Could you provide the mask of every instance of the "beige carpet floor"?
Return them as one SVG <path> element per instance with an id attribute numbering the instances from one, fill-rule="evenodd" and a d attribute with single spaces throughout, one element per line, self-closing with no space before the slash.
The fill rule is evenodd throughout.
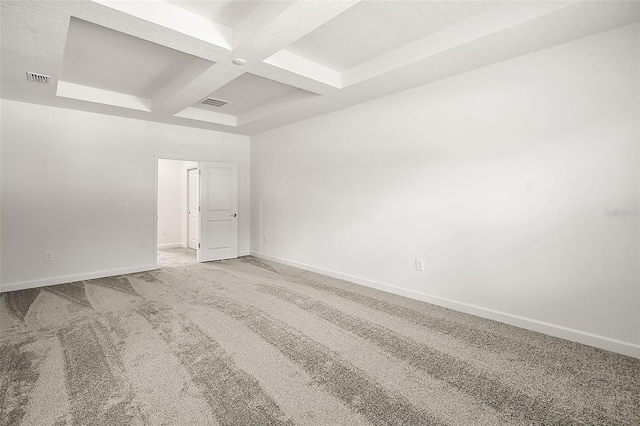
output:
<path id="1" fill-rule="evenodd" d="M 159 253 L 160 270 L 2 294 L 0 302 L 0 425 L 518 425 L 640 425 L 640 360 L 573 343 L 251 257 L 198 264 L 190 250 L 174 249 Z"/>

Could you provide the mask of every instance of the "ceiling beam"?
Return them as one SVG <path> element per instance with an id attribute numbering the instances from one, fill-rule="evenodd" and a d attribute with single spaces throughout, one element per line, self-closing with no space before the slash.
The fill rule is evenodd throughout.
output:
<path id="1" fill-rule="evenodd" d="M 98 0 L 91 0 L 94 2 L 130 15 L 179 32 L 204 41 L 230 50 L 233 36 L 233 30 L 228 27 L 192 13 L 169 3 L 162 1 L 156 1 L 152 2 L 146 1 Z"/>
<path id="2" fill-rule="evenodd" d="M 253 66 L 257 67 L 267 58 L 275 54 L 359 2 L 353 0 L 336 2 L 320 2 L 298 1 L 291 4 L 261 28 L 245 36 L 244 41 L 235 48 L 229 56 L 218 61 L 216 65 L 196 79 L 173 93 L 155 97 L 152 101 L 152 111 L 160 114 L 173 115 L 196 103 L 225 85 L 245 72 L 251 72 Z M 231 59 L 238 57 L 247 60 L 247 66 L 237 66 L 232 64 Z"/>

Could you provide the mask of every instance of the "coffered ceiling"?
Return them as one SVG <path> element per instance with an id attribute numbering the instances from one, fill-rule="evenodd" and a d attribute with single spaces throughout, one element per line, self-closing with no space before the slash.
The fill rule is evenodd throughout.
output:
<path id="1" fill-rule="evenodd" d="M 403 1 L 323 1 L 73 0 L 1 0 L 1 98 L 250 135 L 461 73 L 568 41 L 640 21 L 640 3 L 636 1 Z M 51 76 L 49 84 L 27 81 L 27 71 Z M 228 102 L 220 107 L 200 103 L 208 97 Z M 233 59 L 242 59 L 244 64 L 236 65 Z"/>

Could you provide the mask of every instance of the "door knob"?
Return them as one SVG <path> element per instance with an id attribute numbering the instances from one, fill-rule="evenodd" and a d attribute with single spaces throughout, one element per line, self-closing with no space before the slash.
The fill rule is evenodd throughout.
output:
<path id="1" fill-rule="evenodd" d="M 235 214 L 231 215 L 233 217 L 237 217 L 237 214 L 233 213 Z"/>

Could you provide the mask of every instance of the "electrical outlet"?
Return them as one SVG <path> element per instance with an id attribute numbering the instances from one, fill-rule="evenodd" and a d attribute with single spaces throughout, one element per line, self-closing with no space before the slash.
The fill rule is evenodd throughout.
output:
<path id="1" fill-rule="evenodd" d="M 423 271 L 424 269 L 424 261 L 425 260 L 416 258 L 415 261 L 415 269 L 418 271 Z"/>
<path id="2" fill-rule="evenodd" d="M 51 251 L 45 251 L 44 256 L 44 260 L 47 261 L 52 261 L 53 259 L 53 252 Z"/>
<path id="3" fill-rule="evenodd" d="M 268 242 L 268 239 L 267 234 L 264 234 L 263 237 L 263 242 Z"/>
<path id="4" fill-rule="evenodd" d="M 127 212 L 128 210 L 128 203 L 119 203 L 118 208 L 119 212 Z"/>

